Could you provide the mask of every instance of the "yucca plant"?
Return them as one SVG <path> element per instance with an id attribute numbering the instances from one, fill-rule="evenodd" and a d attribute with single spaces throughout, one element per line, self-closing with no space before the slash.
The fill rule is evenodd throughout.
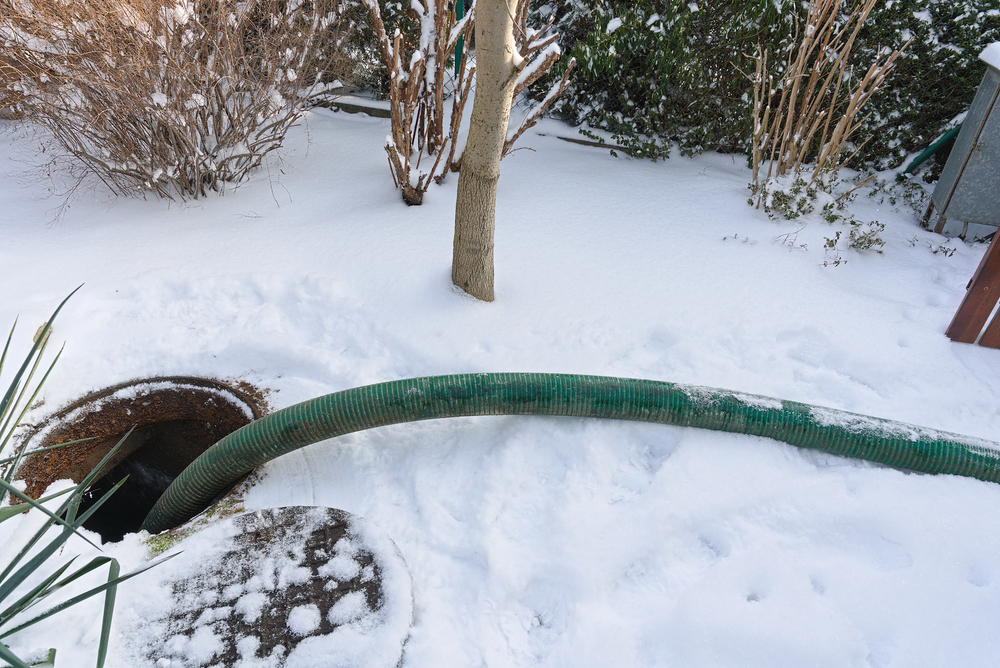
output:
<path id="1" fill-rule="evenodd" d="M 2 641 L 51 616 L 103 592 L 105 599 L 96 665 L 100 668 L 105 664 L 117 585 L 156 564 L 152 564 L 121 577 L 119 562 L 112 557 L 100 556 L 73 570 L 74 558 L 58 565 L 60 549 L 121 484 L 116 485 L 84 513 L 79 512 L 83 494 L 117 450 L 117 445 L 79 484 L 37 500 L 28 497 L 13 484 L 13 475 L 22 456 L 42 451 L 20 452 L 0 460 L 6 468 L 0 479 L 0 491 L 5 499 L 0 505 L 0 524 L 32 510 L 45 514 L 47 519 L 31 536 L 24 536 L 23 546 L 7 564 L 0 563 L 0 659 L 15 668 L 28 668 L 29 664 L 20 658 Z M 67 297 L 35 336 L 34 344 L 14 376 L 0 403 L 0 454 L 4 453 L 17 426 L 36 397 L 58 358 L 58 353 L 33 388 L 32 382 L 41 365 L 41 359 L 47 345 L 52 321 L 69 298 Z M 39 612 L 33 609 L 47 597 L 105 565 L 109 568 L 106 582 Z M 2 373 L 16 326 L 16 321 L 0 357 L 0 375 Z M 41 661 L 35 660 L 34 665 L 51 665 L 56 651 L 49 648 Z M 50 509 L 50 502 L 59 497 L 66 497 L 55 510 Z M 14 496 L 21 501 L 15 505 L 9 504 Z"/>

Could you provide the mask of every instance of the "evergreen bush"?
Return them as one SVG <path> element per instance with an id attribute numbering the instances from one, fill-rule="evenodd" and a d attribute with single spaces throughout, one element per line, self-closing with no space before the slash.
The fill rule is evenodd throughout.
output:
<path id="1" fill-rule="evenodd" d="M 1000 4 L 995 0 L 888 0 L 873 12 L 859 36 L 858 57 L 860 63 L 868 63 L 881 48 L 898 49 L 912 36 L 914 40 L 898 59 L 896 75 L 889 80 L 885 90 L 871 100 L 867 110 L 873 114 L 858 132 L 863 138 L 872 137 L 859 155 L 858 166 L 870 169 L 884 169 L 901 165 L 907 155 L 924 149 L 954 124 L 952 120 L 969 109 L 987 66 L 977 57 L 987 45 L 1000 39 Z M 936 156 L 936 175 L 947 157 L 947 151 L 940 151 Z"/>
<path id="2" fill-rule="evenodd" d="M 772 45 L 772 50 L 786 53 L 793 40 L 792 2 L 785 0 L 734 0 L 690 2 L 683 0 L 639 0 L 633 3 L 616 0 L 565 0 L 559 5 L 550 3 L 537 9 L 539 20 L 556 11 L 565 53 L 572 53 L 578 64 L 570 87 L 555 108 L 570 121 L 612 133 L 615 142 L 628 148 L 633 155 L 655 158 L 668 157 L 671 139 L 679 142 L 682 153 L 693 154 L 707 149 L 735 152 L 746 151 L 750 130 L 749 73 L 753 71 L 753 55 L 759 42 Z"/>
<path id="3" fill-rule="evenodd" d="M 554 109 L 571 122 L 605 132 L 635 155 L 657 158 L 667 157 L 674 140 L 684 155 L 709 150 L 749 153 L 753 56 L 759 44 L 769 51 L 773 68 L 784 63 L 808 3 L 783 0 L 546 0 L 534 10 L 539 24 L 555 12 L 564 50 L 578 60 L 572 83 Z M 1000 11 L 995 0 L 888 0 L 875 8 L 860 34 L 854 52 L 860 73 L 881 53 L 900 48 L 911 36 L 914 40 L 900 58 L 894 76 L 869 104 L 871 113 L 858 134 L 860 140 L 873 136 L 852 162 L 853 168 L 881 169 L 898 166 L 909 154 L 924 148 L 948 128 L 956 116 L 968 108 L 986 68 L 977 55 L 991 42 L 1000 41 Z M 855 3 L 845 3 L 842 11 L 849 12 Z"/>

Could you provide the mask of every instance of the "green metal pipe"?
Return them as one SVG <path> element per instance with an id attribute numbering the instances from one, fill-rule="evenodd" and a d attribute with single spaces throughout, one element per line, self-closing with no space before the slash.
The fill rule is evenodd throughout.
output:
<path id="1" fill-rule="evenodd" d="M 928 147 L 909 163 L 903 173 L 908 174 L 912 173 L 926 160 L 960 132 L 962 125 L 960 122 L 956 127 L 950 129 Z"/>
<path id="2" fill-rule="evenodd" d="M 457 41 L 455 49 L 454 59 L 455 77 L 459 77 L 463 50 L 463 37 L 460 36 Z M 455 18 L 456 22 L 462 20 L 464 16 L 464 4 L 463 0 L 455 0 Z M 461 91 L 456 90 L 456 94 L 460 95 Z"/>
<path id="3" fill-rule="evenodd" d="M 1000 446 L 990 442 L 861 415 L 729 391 L 657 381 L 603 377 L 533 373 L 486 373 L 428 377 L 394 381 L 341 391 L 288 407 L 255 421 L 221 439 L 187 467 L 168 488 L 145 519 L 143 528 L 152 534 L 175 527 L 202 511 L 241 477 L 270 460 L 310 444 L 373 427 L 436 418 L 491 415 L 535 415 L 603 418 L 650 422 L 761 436 L 808 448 L 922 472 L 962 475 L 1000 483 Z"/>

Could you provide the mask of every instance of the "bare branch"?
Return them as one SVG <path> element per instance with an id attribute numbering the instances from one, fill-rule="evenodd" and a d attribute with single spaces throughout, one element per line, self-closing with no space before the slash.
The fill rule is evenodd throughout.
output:
<path id="1" fill-rule="evenodd" d="M 540 118 L 556 98 L 563 93 L 569 82 L 570 75 L 576 63 L 575 57 L 570 62 L 561 80 L 550 89 L 550 91 L 542 101 L 528 113 L 518 129 L 505 143 L 501 159 L 516 150 L 511 148 L 520 136 L 530 128 L 535 126 Z"/>
<path id="2" fill-rule="evenodd" d="M 271 0 L 236 5 L 228 0 L 125 0 L 112 3 L 77 0 L 0 0 L 0 62 L 5 80 L 19 92 L 13 103 L 25 119 L 45 125 L 57 145 L 100 177 L 118 195 L 151 191 L 162 197 L 197 198 L 245 178 L 267 154 L 279 147 L 311 90 L 326 77 L 349 73 L 348 59 L 338 50 L 350 28 L 338 0 L 315 0 L 297 5 Z"/>
<path id="3" fill-rule="evenodd" d="M 474 69 L 468 61 L 468 49 L 464 50 L 458 64 L 457 75 L 452 76 L 448 62 L 460 37 L 469 42 L 474 26 L 474 5 L 460 22 L 456 22 L 455 13 L 443 2 L 421 4 L 421 12 L 415 12 L 424 44 L 412 45 L 399 33 L 391 42 L 386 35 L 376 0 L 363 0 L 369 10 L 379 43 L 388 45 L 381 55 L 389 73 L 389 92 L 392 145 L 386 146 L 394 182 L 408 204 L 421 204 L 423 195 L 432 181 L 440 182 L 456 163 L 456 141 L 464 108 L 470 92 Z M 452 84 L 453 92 L 449 97 L 444 91 L 448 83 Z M 423 166 L 428 162 L 432 163 L 429 172 Z"/>

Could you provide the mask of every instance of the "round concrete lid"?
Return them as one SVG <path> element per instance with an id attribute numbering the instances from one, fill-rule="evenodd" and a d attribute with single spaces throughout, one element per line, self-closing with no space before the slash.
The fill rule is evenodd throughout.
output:
<path id="1" fill-rule="evenodd" d="M 162 598 L 146 594 L 137 600 L 128 600 L 121 636 L 128 639 L 133 665 L 154 665 L 160 668 L 211 666 L 242 668 L 333 668 L 340 665 L 356 668 L 394 668 L 399 663 L 412 619 L 412 596 L 409 572 L 395 544 L 383 532 L 358 516 L 336 509 L 298 506 L 255 511 L 221 520 L 185 538 L 169 551 L 181 553 L 142 575 L 157 579 Z M 119 593 L 128 598 L 126 586 Z"/>

